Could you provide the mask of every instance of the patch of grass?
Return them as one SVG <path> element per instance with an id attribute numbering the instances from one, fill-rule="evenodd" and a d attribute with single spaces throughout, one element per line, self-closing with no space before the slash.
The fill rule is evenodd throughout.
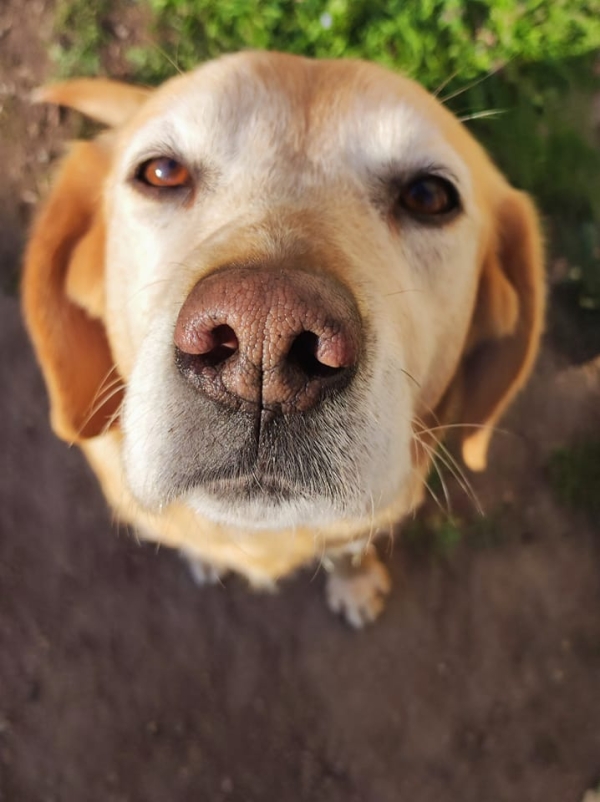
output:
<path id="1" fill-rule="evenodd" d="M 597 521 L 600 514 L 600 441 L 588 441 L 557 450 L 551 457 L 548 463 L 548 473 L 551 484 L 556 495 L 561 502 L 570 508 L 582 511 Z"/>
<path id="2" fill-rule="evenodd" d="M 401 542 L 414 554 L 423 557 L 442 559 L 449 558 L 461 542 L 463 535 L 458 521 L 451 516 L 433 515 L 421 512 L 415 518 L 404 523 L 401 533 Z"/>
<path id="3" fill-rule="evenodd" d="M 460 522 L 452 516 L 441 521 L 435 529 L 435 546 L 438 553 L 443 556 L 448 556 L 453 553 L 463 538 L 463 532 Z"/>
<path id="4" fill-rule="evenodd" d="M 451 558 L 461 544 L 465 544 L 474 549 L 496 548 L 507 540 L 501 526 L 501 516 L 499 512 L 486 516 L 478 515 L 468 520 L 452 514 L 447 515 L 438 510 L 433 511 L 423 510 L 413 519 L 403 524 L 401 539 L 413 553 L 443 560 Z"/>
<path id="5" fill-rule="evenodd" d="M 553 60 L 584 53 L 600 46 L 600 16 L 591 3 L 578 0 L 424 0 L 416 4 L 401 0 L 227 0 L 147 0 L 154 14 L 158 39 L 173 60 L 186 70 L 205 58 L 245 48 L 276 49 L 318 57 L 359 57 L 375 61 L 411 74 L 433 90 L 455 73 L 465 82 L 516 58 L 528 61 Z M 148 51 L 144 68 L 156 74 L 165 70 L 165 63 Z"/>

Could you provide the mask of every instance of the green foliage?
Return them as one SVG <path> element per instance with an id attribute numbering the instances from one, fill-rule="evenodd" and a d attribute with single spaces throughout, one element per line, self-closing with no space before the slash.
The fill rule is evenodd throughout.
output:
<path id="1" fill-rule="evenodd" d="M 438 552 L 443 556 L 448 556 L 452 554 L 461 541 L 462 537 L 461 527 L 458 521 L 453 517 L 449 517 L 439 523 L 435 531 L 435 542 Z"/>
<path id="2" fill-rule="evenodd" d="M 572 508 L 587 512 L 595 522 L 600 515 L 600 441 L 587 441 L 570 447 L 557 450 L 552 456 L 548 464 L 548 471 L 551 484 L 557 496 L 562 503 Z"/>
<path id="3" fill-rule="evenodd" d="M 532 194 L 547 218 L 547 233 L 551 253 L 566 257 L 571 267 L 570 278 L 580 283 L 580 303 L 594 309 L 600 301 L 600 150 L 590 111 L 592 93 L 600 90 L 600 81 L 594 77 L 594 56 L 565 60 L 559 64 L 507 65 L 500 75 L 493 76 L 469 91 L 468 100 L 474 108 L 500 109 L 504 111 L 497 118 L 472 121 L 470 127 L 491 153 L 495 154 L 498 164 L 517 186 Z"/>
<path id="4" fill-rule="evenodd" d="M 446 560 L 451 558 L 462 543 L 471 549 L 499 548 L 508 539 L 502 523 L 504 510 L 500 508 L 490 515 L 480 515 L 465 517 L 443 512 L 429 504 L 411 521 L 405 522 L 402 527 L 401 537 L 402 541 L 412 553 L 426 557 Z"/>
<path id="5" fill-rule="evenodd" d="M 418 0 L 272 0 L 148 0 L 154 13 L 160 38 L 170 56 L 184 70 L 203 60 L 221 53 L 247 48 L 276 49 L 318 57 L 360 57 L 378 62 L 413 75 L 432 90 L 456 72 L 464 81 L 489 71 L 515 58 L 529 61 L 554 60 L 586 52 L 600 45 L 600 2 L 576 0 Z M 158 53 L 137 51 L 137 63 L 155 76 L 170 70 Z"/>
<path id="6" fill-rule="evenodd" d="M 113 3 L 109 0 L 59 0 L 56 7 L 54 27 L 57 34 L 57 40 L 50 49 L 50 54 L 57 66 L 57 71 L 60 77 L 94 75 L 99 73 L 101 51 L 107 40 L 107 32 L 104 26 L 104 18 L 110 11 Z"/>
<path id="7" fill-rule="evenodd" d="M 404 524 L 401 535 L 402 541 L 413 554 L 429 558 L 450 559 L 463 539 L 463 524 L 451 515 L 443 515 L 439 512 L 427 515 L 421 514 L 416 518 Z"/>

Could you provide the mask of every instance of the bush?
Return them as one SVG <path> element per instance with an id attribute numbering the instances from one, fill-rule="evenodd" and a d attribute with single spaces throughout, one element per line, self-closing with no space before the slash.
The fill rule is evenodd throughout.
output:
<path id="1" fill-rule="evenodd" d="M 199 61 L 222 53 L 246 48 L 275 49 L 317 57 L 359 57 L 379 62 L 412 75 L 433 90 L 455 73 L 463 82 L 490 71 L 516 58 L 529 62 L 554 60 L 581 54 L 600 46 L 600 3 L 575 0 L 412 0 L 221 0 L 148 0 L 155 16 L 159 36 L 172 58 L 185 70 Z M 140 62 L 154 77 L 170 70 L 160 54 L 146 52 Z"/>

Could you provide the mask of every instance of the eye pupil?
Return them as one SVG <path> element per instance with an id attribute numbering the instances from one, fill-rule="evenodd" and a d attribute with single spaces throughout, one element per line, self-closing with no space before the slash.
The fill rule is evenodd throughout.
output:
<path id="1" fill-rule="evenodd" d="M 159 160 L 154 168 L 154 172 L 157 178 L 164 181 L 167 180 L 177 173 L 179 166 L 175 160 L 169 159 L 165 159 L 163 160 Z"/>
<path id="2" fill-rule="evenodd" d="M 416 183 L 409 188 L 409 197 L 412 204 L 423 209 L 434 208 L 439 200 L 438 196 L 436 194 L 436 188 L 430 181 L 424 180 Z"/>

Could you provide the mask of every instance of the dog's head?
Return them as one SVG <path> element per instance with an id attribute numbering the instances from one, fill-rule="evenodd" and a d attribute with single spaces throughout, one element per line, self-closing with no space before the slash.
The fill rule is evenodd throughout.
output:
<path id="1" fill-rule="evenodd" d="M 55 431 L 70 442 L 98 437 L 110 426 L 121 426 L 127 482 L 141 505 L 154 510 L 180 499 L 203 517 L 247 528 L 328 527 L 338 520 L 371 521 L 392 510 L 406 512 L 406 488 L 424 473 L 431 449 L 420 430 L 459 423 L 464 460 L 471 468 L 483 468 L 491 430 L 530 370 L 540 335 L 543 304 L 542 256 L 538 223 L 530 200 L 511 188 L 462 125 L 419 85 L 375 66 L 353 61 L 313 61 L 279 54 L 247 53 L 214 61 L 151 92 L 104 81 L 76 81 L 45 89 L 43 99 L 74 107 L 112 127 L 95 141 L 74 145 L 34 230 L 27 257 L 24 290 L 25 313 L 48 385 Z"/>

